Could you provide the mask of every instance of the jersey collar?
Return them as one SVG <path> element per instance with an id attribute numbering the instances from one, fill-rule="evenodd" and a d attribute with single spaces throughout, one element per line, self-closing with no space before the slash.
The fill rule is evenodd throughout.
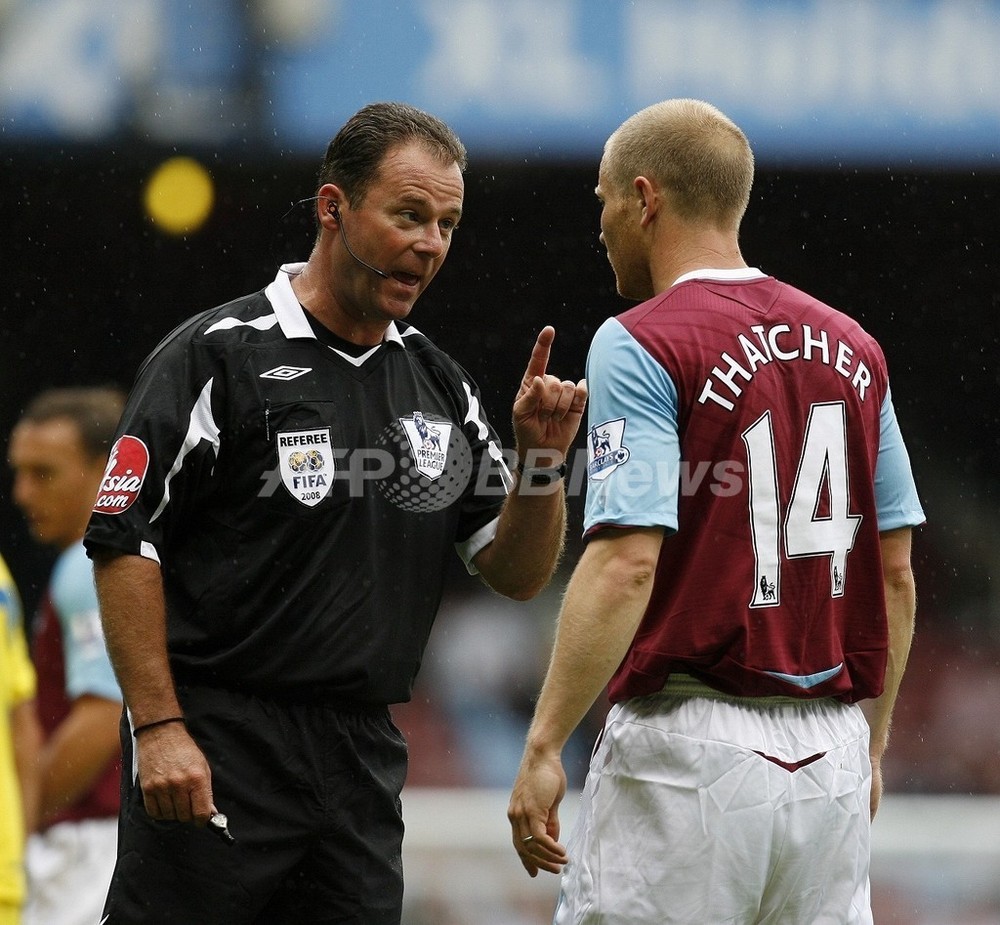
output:
<path id="1" fill-rule="evenodd" d="M 313 340 L 317 339 L 305 315 L 305 310 L 300 303 L 291 286 L 291 278 L 301 272 L 306 263 L 301 262 L 282 265 L 273 281 L 265 288 L 265 295 L 272 305 L 280 327 L 285 337 L 289 339 L 309 338 Z M 383 343 L 394 343 L 403 347 L 403 340 L 394 322 L 390 322 L 383 339 Z M 364 355 L 366 359 L 376 348 Z"/>
<path id="2" fill-rule="evenodd" d="M 672 286 L 694 279 L 707 279 L 727 281 L 747 281 L 766 278 L 766 274 L 756 268 L 750 267 L 743 268 L 717 269 L 703 268 L 687 272 L 676 279 Z"/>

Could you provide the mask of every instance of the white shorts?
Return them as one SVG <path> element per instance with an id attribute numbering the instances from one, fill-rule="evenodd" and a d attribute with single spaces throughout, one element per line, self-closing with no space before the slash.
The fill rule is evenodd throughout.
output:
<path id="1" fill-rule="evenodd" d="M 116 861 L 117 845 L 117 818 L 108 818 L 58 823 L 40 834 L 32 835 L 28 842 L 26 860 L 28 879 L 28 895 L 21 925 L 96 925 L 101 920 L 104 905 Z"/>
<path id="2" fill-rule="evenodd" d="M 555 925 L 871 925 L 869 871 L 871 766 L 868 754 L 869 728 L 859 707 L 827 699 L 811 701 L 757 700 L 664 693 L 619 704 L 611 710 L 592 759 L 575 828 L 567 845 L 570 860 L 563 872 Z"/>

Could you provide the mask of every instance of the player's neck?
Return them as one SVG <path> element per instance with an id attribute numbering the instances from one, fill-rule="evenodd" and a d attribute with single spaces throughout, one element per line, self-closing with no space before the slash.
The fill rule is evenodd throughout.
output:
<path id="1" fill-rule="evenodd" d="M 747 267 L 734 235 L 711 230 L 700 234 L 677 239 L 656 249 L 651 256 L 650 267 L 655 294 L 667 291 L 681 275 L 700 269 L 738 269 Z"/>

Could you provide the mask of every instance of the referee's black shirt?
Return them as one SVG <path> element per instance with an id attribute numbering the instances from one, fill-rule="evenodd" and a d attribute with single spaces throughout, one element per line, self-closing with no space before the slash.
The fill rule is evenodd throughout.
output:
<path id="1" fill-rule="evenodd" d="M 455 548 L 467 562 L 492 539 L 510 476 L 472 380 L 461 367 L 406 323 L 392 324 L 382 344 L 361 352 L 318 337 L 290 287 L 288 265 L 265 290 L 201 314 L 172 332 L 146 360 L 132 389 L 85 541 L 89 552 L 102 548 L 154 558 L 161 564 L 167 603 L 169 657 L 178 680 L 234 687 L 267 695 L 310 696 L 317 692 L 372 704 L 407 701 L 441 596 L 447 561 Z"/>

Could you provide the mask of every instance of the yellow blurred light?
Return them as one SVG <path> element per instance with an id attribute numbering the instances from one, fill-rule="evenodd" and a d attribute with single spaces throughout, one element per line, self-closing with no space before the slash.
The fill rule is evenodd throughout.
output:
<path id="1" fill-rule="evenodd" d="M 214 201 L 214 187 L 209 172 L 193 158 L 180 156 L 165 161 L 152 174 L 145 189 L 144 202 L 146 212 L 152 221 L 165 232 L 176 235 L 182 235 L 198 230 L 211 213 Z"/>

